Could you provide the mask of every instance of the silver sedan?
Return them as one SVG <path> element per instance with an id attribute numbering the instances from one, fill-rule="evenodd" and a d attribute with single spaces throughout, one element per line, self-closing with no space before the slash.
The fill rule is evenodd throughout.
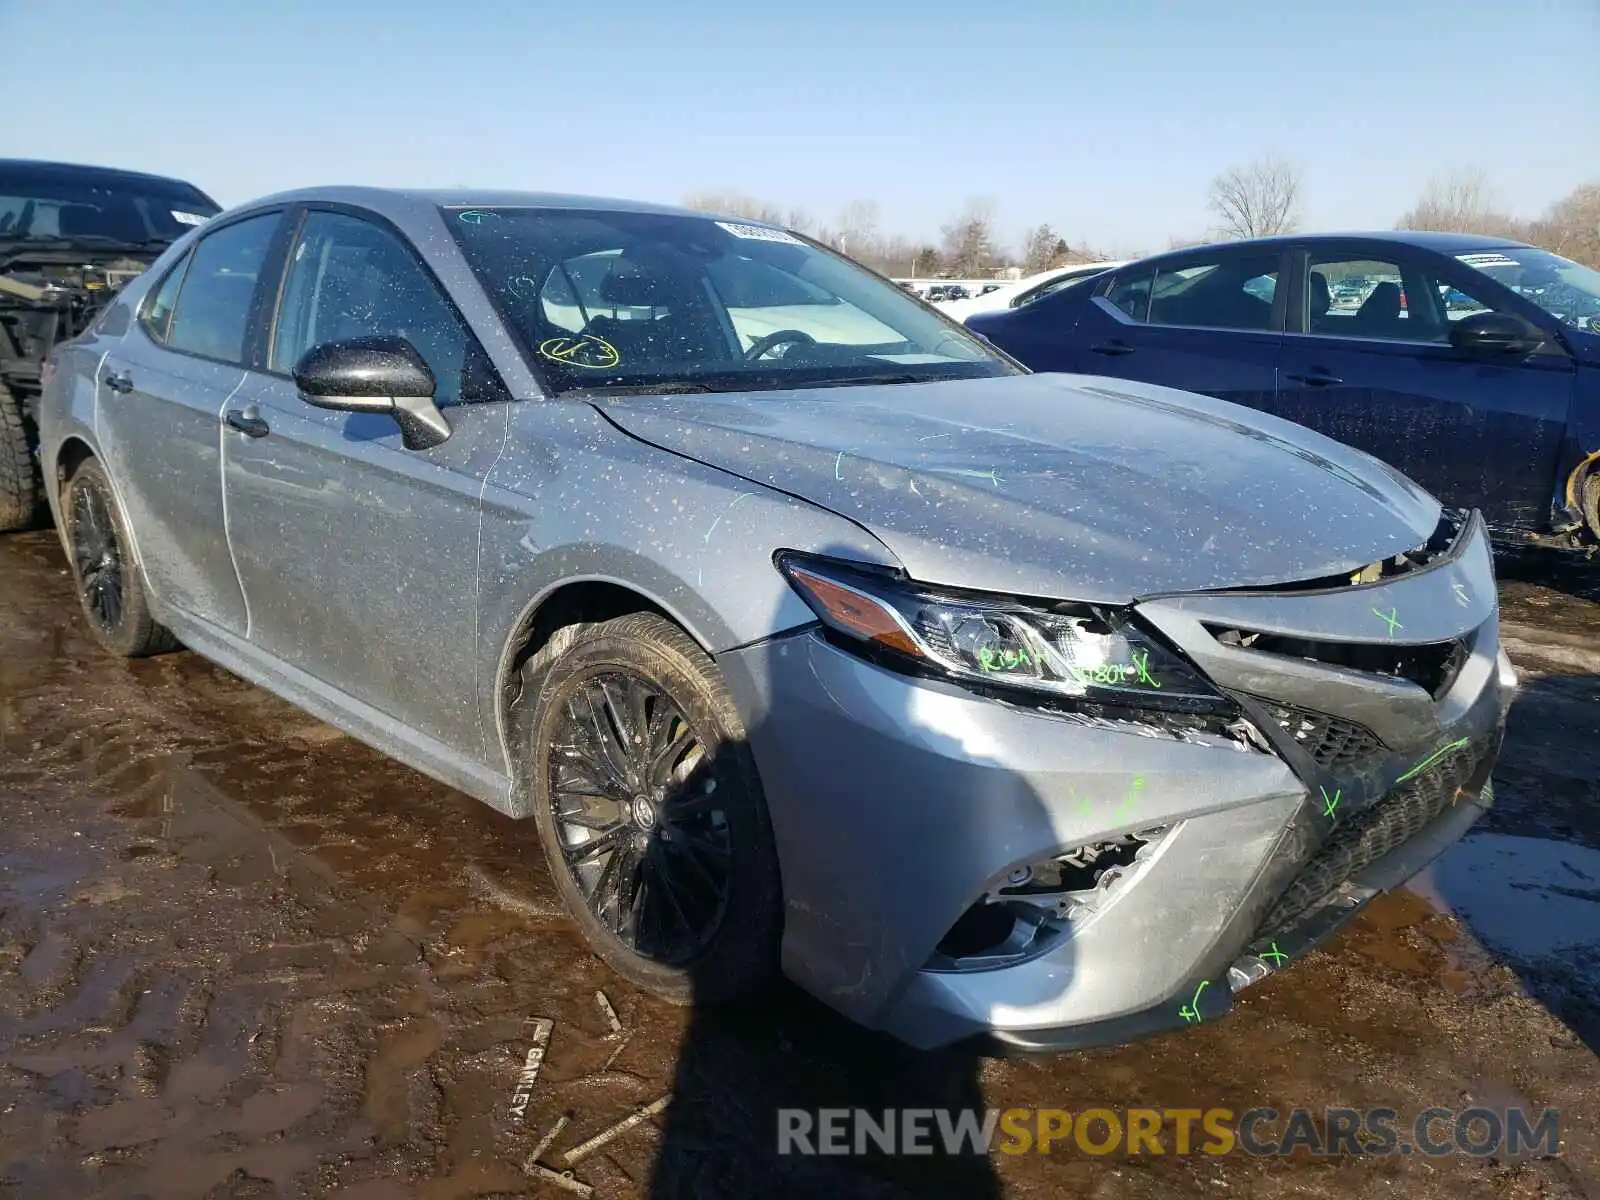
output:
<path id="1" fill-rule="evenodd" d="M 40 418 L 42 467 L 89 625 L 108 651 L 133 657 L 185 645 L 404 762 L 533 825 L 563 899 L 595 951 L 636 985 L 681 1001 L 747 996 L 781 972 L 855 1020 L 928 1048 L 967 1039 L 1030 1050 L 1077 1046 L 1209 1021 L 1245 986 L 1289 962 L 1458 837 L 1482 810 L 1515 678 L 1499 647 L 1495 579 L 1480 516 L 1448 511 L 1379 461 L 1283 421 L 1196 394 L 1105 379 L 1031 374 L 898 288 L 812 242 L 765 224 L 574 196 L 336 189 L 279 194 L 227 212 L 186 235 L 53 361 Z"/>

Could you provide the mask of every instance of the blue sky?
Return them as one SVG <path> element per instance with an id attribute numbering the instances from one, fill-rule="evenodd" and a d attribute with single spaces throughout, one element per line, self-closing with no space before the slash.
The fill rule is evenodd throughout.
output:
<path id="1" fill-rule="evenodd" d="M 1168 237 L 1204 232 L 1206 183 L 1221 169 L 1276 150 L 1305 168 L 1308 228 L 1390 227 L 1436 169 L 1480 164 L 1510 209 L 1530 216 L 1581 181 L 1600 175 L 1600 0 L 1277 0 L 1010 0 L 1006 3 L 725 3 L 368 0 L 110 3 L 0 0 L 0 155 L 98 162 L 182 175 L 230 205 L 284 187 L 333 182 L 500 186 L 678 201 L 694 190 L 735 189 L 829 218 L 853 198 L 876 199 L 886 228 L 931 236 L 972 196 L 993 197 L 1004 237 L 1044 220 L 1072 240 L 1118 251 L 1164 248 Z"/>

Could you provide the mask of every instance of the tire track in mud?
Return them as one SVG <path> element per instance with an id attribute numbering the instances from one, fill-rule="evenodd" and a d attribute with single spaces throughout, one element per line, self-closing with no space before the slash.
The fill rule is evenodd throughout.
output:
<path id="1" fill-rule="evenodd" d="M 685 1049 L 690 1014 L 634 992 L 581 948 L 555 897 L 531 830 L 398 766 L 188 653 L 125 664 L 104 659 L 81 630 L 54 543 L 40 536 L 0 540 L 0 1015 L 0 1194 L 36 1197 L 342 1196 L 362 1200 L 565 1193 L 530 1178 L 521 1165 L 541 1133 L 571 1113 L 557 1151 L 580 1144 L 675 1087 L 672 1186 L 651 1194 L 891 1196 L 943 1193 L 1017 1196 L 1321 1196 L 1578 1197 L 1580 1185 L 1548 1164 L 1437 1163 L 1426 1176 L 1387 1161 L 1364 1171 L 1231 1160 L 1089 1161 L 1074 1155 L 997 1161 L 993 1192 L 964 1189 L 944 1164 L 775 1160 L 773 1107 L 874 1096 L 872 1080 L 906 1075 L 902 1094 L 929 1105 L 959 1093 L 943 1064 L 885 1047 L 787 992 L 767 1011 L 708 1022 Z M 1251 989 L 1230 1021 L 1183 1036 L 1051 1060 L 969 1066 L 987 1103 L 1072 1107 L 1134 1104 L 1459 1102 L 1462 1081 L 1506 1072 L 1518 1095 L 1577 1108 L 1600 1081 L 1592 1060 L 1500 968 L 1451 966 L 1452 922 L 1399 897 L 1293 973 Z M 605 1200 L 647 1194 L 663 1138 L 648 1121 L 586 1158 L 577 1172 Z M 527 1103 L 513 1105 L 538 1016 L 555 1025 Z M 616 1007 L 627 1040 L 617 1037 L 593 997 L 602 988 Z M 1573 1128 L 1580 1165 L 1596 1162 L 1592 1130 Z M 1533 793 L 1550 782 L 1532 760 L 1526 785 Z"/>

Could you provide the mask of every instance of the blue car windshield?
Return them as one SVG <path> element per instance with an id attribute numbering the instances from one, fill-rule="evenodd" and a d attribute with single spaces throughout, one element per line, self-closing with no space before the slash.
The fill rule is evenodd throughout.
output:
<path id="1" fill-rule="evenodd" d="M 1458 260 L 1507 286 L 1565 324 L 1590 332 L 1600 332 L 1600 272 L 1544 250 L 1527 247 L 1510 246 L 1458 255 Z"/>
<path id="2" fill-rule="evenodd" d="M 523 207 L 451 208 L 442 210 L 468 262 L 522 341 L 531 362 L 554 392 L 740 391 L 815 388 L 854 383 L 896 383 L 1016 374 L 1019 370 L 974 336 L 906 294 L 901 288 L 834 253 L 772 226 L 682 214 Z"/>

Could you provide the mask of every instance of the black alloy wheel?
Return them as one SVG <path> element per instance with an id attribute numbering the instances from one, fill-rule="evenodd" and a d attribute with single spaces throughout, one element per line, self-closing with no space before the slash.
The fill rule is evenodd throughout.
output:
<path id="1" fill-rule="evenodd" d="M 716 774 L 704 744 L 678 706 L 651 682 L 632 673 L 596 672 L 568 694 L 552 746 L 549 783 L 552 816 L 561 835 L 561 854 L 591 913 L 634 953 L 658 963 L 677 965 L 692 961 L 715 935 L 727 912 L 732 849 L 728 818 L 718 799 Z"/>
<path id="2" fill-rule="evenodd" d="M 73 491 L 70 527 L 72 553 L 80 584 L 86 614 L 104 633 L 113 633 L 120 627 L 124 611 L 125 567 L 122 552 L 113 528 L 110 509 L 103 491 L 100 487 L 81 487 Z"/>
<path id="3" fill-rule="evenodd" d="M 612 968 L 637 986 L 669 1001 L 713 1005 L 759 994 L 778 974 L 783 915 L 781 870 L 761 782 L 740 713 L 715 662 L 684 631 L 659 614 L 644 612 L 560 627 L 521 669 L 521 698 L 509 712 L 522 767 L 519 809 L 532 817 L 556 889 L 582 937 Z"/>

